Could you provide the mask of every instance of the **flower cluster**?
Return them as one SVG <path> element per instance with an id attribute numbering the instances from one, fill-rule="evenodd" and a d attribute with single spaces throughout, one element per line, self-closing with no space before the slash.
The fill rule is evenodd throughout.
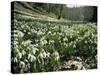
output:
<path id="1" fill-rule="evenodd" d="M 12 44 L 13 42 L 12 49 L 12 53 L 15 55 L 12 55 L 12 63 L 16 64 L 14 66 L 14 68 L 15 72 L 19 73 L 20 72 L 29 72 L 54 71 L 59 70 L 59 66 L 60 62 L 62 56 L 66 56 L 66 59 L 70 59 L 71 56 L 76 56 L 84 59 L 84 60 L 88 59 L 92 61 L 92 60 L 96 59 L 95 57 L 97 53 L 97 33 L 96 26 L 94 23 L 80 24 L 74 24 L 68 25 L 67 23 L 59 22 L 53 21 L 55 22 L 45 21 L 33 20 L 30 22 L 26 22 L 27 20 L 25 19 L 24 21 L 19 19 L 21 19 L 21 15 L 20 18 L 15 19 L 14 22 L 14 38 Z M 94 60 L 93 64 L 95 62 Z"/>

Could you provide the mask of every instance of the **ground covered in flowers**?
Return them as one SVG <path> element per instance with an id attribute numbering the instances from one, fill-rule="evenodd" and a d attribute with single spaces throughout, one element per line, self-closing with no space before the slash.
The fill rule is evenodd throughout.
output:
<path id="1" fill-rule="evenodd" d="M 96 69 L 97 67 L 97 28 L 96 23 L 87 23 L 81 24 L 83 23 L 78 23 L 68 22 L 50 19 L 46 17 L 33 17 L 17 14 L 15 14 L 14 19 L 13 21 L 12 19 L 12 40 L 11 44 L 12 44 L 11 56 L 12 70 L 16 73 L 22 73 L 39 72 L 58 71 L 69 70 L 73 70 L 90 69 Z"/>

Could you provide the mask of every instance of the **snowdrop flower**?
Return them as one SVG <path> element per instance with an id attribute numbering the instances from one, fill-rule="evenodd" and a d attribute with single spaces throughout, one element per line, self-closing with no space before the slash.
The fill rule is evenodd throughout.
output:
<path id="1" fill-rule="evenodd" d="M 20 67 L 21 68 L 25 68 L 25 64 L 22 60 L 19 65 Z"/>
<path id="2" fill-rule="evenodd" d="M 36 57 L 33 55 L 32 54 L 30 61 L 31 59 L 31 62 L 36 60 Z"/>
<path id="3" fill-rule="evenodd" d="M 29 45 L 31 42 L 31 40 L 26 40 L 28 41 L 24 41 L 21 43 L 25 46 Z"/>
<path id="4" fill-rule="evenodd" d="M 85 42 L 86 45 L 88 43 L 86 39 Z"/>
<path id="5" fill-rule="evenodd" d="M 44 42 L 42 41 L 39 43 L 42 45 L 44 45 Z"/>
<path id="6" fill-rule="evenodd" d="M 63 37 L 63 41 L 68 41 L 68 38 L 66 36 L 64 39 Z"/>
<path id="7" fill-rule="evenodd" d="M 47 40 L 40 40 L 40 44 L 43 45 L 47 44 Z"/>
<path id="8" fill-rule="evenodd" d="M 21 28 L 24 28 L 26 26 L 22 25 L 21 24 Z"/>
<path id="9" fill-rule="evenodd" d="M 34 55 L 28 54 L 28 58 L 31 62 L 36 60 L 36 57 Z"/>
<path id="10" fill-rule="evenodd" d="M 24 59 L 24 62 L 28 63 L 28 60 L 26 59 Z"/>
<path id="11" fill-rule="evenodd" d="M 17 45 L 19 43 L 16 41 L 14 41 L 14 45 Z"/>
<path id="12" fill-rule="evenodd" d="M 39 50 L 39 49 L 34 47 L 33 45 L 32 50 L 33 48 L 32 53 L 35 54 L 37 50 L 38 52 Z"/>
<path id="13" fill-rule="evenodd" d="M 70 38 L 72 38 L 73 37 L 71 33 Z"/>
<path id="14" fill-rule="evenodd" d="M 41 52 L 43 56 L 43 58 L 46 58 L 46 53 L 44 49 L 43 48 Z"/>
<path id="15" fill-rule="evenodd" d="M 32 46 L 36 47 L 40 45 L 39 44 L 35 44 Z"/>
<path id="16" fill-rule="evenodd" d="M 47 55 L 45 51 L 43 51 L 42 55 L 43 53 L 43 58 L 46 58 Z"/>
<path id="17" fill-rule="evenodd" d="M 58 61 L 60 57 L 59 58 L 59 54 L 56 50 L 53 54 L 55 58 L 56 61 Z"/>
<path id="18" fill-rule="evenodd" d="M 43 36 L 40 40 L 40 41 L 45 40 L 45 36 Z"/>
<path id="19" fill-rule="evenodd" d="M 49 31 L 48 34 L 51 34 L 51 31 Z"/>
<path id="20" fill-rule="evenodd" d="M 39 42 L 39 40 L 35 39 L 35 42 Z"/>
<path id="21" fill-rule="evenodd" d="M 71 42 L 70 41 L 69 46 L 73 45 L 73 42 Z"/>
<path id="22" fill-rule="evenodd" d="M 66 46 L 66 43 L 65 42 L 62 44 Z"/>
<path id="23" fill-rule="evenodd" d="M 15 62 L 17 62 L 17 58 L 15 56 L 14 61 Z"/>
<path id="24" fill-rule="evenodd" d="M 38 56 L 41 58 L 43 58 L 43 54 L 41 52 Z"/>
<path id="25" fill-rule="evenodd" d="M 15 36 L 14 41 L 18 41 L 18 37 L 17 39 Z"/>
<path id="26" fill-rule="evenodd" d="M 22 55 L 25 55 L 26 53 L 23 49 L 22 51 Z"/>
<path id="27" fill-rule="evenodd" d="M 31 33 L 32 32 L 28 32 L 29 36 Z"/>
<path id="28" fill-rule="evenodd" d="M 29 44 L 31 43 L 31 40 L 27 40 L 26 43 Z"/>
<path id="29" fill-rule="evenodd" d="M 39 32 L 35 30 L 32 32 L 37 33 Z"/>
<path id="30" fill-rule="evenodd" d="M 48 57 L 50 57 L 50 53 L 48 51 L 46 55 Z"/>
<path id="31" fill-rule="evenodd" d="M 29 28 L 28 24 L 27 26 L 26 24 L 26 28 Z"/>
<path id="32" fill-rule="evenodd" d="M 54 43 L 54 40 L 50 40 L 49 43 L 50 45 L 50 43 Z"/>
<path id="33" fill-rule="evenodd" d="M 76 42 L 78 42 L 78 39 L 76 39 Z"/>
<path id="34" fill-rule="evenodd" d="M 73 48 L 76 48 L 76 45 L 74 43 Z"/>
<path id="35" fill-rule="evenodd" d="M 45 58 L 49 57 L 49 53 L 46 53 L 43 48 L 39 55 L 40 58 Z"/>
<path id="36" fill-rule="evenodd" d="M 26 32 L 26 30 L 23 31 Z"/>
<path id="37" fill-rule="evenodd" d="M 47 40 L 42 41 L 45 43 L 43 44 L 47 44 Z"/>
<path id="38" fill-rule="evenodd" d="M 28 54 L 28 60 L 31 56 L 31 54 Z"/>
<path id="39" fill-rule="evenodd" d="M 21 60 L 22 56 L 22 55 L 19 51 L 18 56 Z"/>
<path id="40" fill-rule="evenodd" d="M 20 53 L 19 49 L 17 48 L 15 51 L 18 53 Z"/>
<path id="41" fill-rule="evenodd" d="M 15 18 L 14 21 L 15 22 L 17 23 L 17 20 Z"/>
<path id="42" fill-rule="evenodd" d="M 24 33 L 20 31 L 16 32 L 18 33 L 18 37 L 23 37 L 24 35 Z"/>
<path id="43" fill-rule="evenodd" d="M 82 37 L 78 37 L 79 40 L 82 40 Z"/>
<path id="44" fill-rule="evenodd" d="M 37 35 L 42 35 L 43 34 L 42 31 L 38 31 Z"/>
<path id="45" fill-rule="evenodd" d="M 66 44 L 66 47 L 68 47 L 68 44 Z"/>
<path id="46" fill-rule="evenodd" d="M 79 34 L 79 31 L 76 32 Z"/>

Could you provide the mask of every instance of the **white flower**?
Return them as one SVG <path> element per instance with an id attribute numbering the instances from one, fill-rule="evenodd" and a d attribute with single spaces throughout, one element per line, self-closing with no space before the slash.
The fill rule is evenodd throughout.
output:
<path id="1" fill-rule="evenodd" d="M 15 51 L 18 53 L 20 53 L 19 49 L 17 48 Z"/>
<path id="2" fill-rule="evenodd" d="M 76 48 L 76 45 L 74 43 L 73 48 Z"/>
<path id="3" fill-rule="evenodd" d="M 34 47 L 31 48 L 33 49 L 32 52 L 34 54 L 37 52 L 35 51 L 39 51 L 39 49 Z"/>
<path id="4" fill-rule="evenodd" d="M 28 59 L 30 59 L 31 55 L 32 54 L 28 54 Z"/>
<path id="5" fill-rule="evenodd" d="M 48 51 L 46 55 L 48 57 L 50 57 L 50 53 Z"/>
<path id="6" fill-rule="evenodd" d="M 26 24 L 26 28 L 29 28 L 28 24 L 27 26 Z"/>
<path id="7" fill-rule="evenodd" d="M 45 40 L 45 36 L 43 36 L 40 40 L 40 41 Z"/>
<path id="8" fill-rule="evenodd" d="M 66 47 L 68 47 L 68 44 L 66 44 Z"/>
<path id="9" fill-rule="evenodd" d="M 16 32 L 18 33 L 18 37 L 23 37 L 24 35 L 24 33 L 20 31 Z"/>
<path id="10" fill-rule="evenodd" d="M 56 32 L 55 32 L 51 35 L 56 35 Z"/>
<path id="11" fill-rule="evenodd" d="M 47 40 L 40 40 L 40 44 L 43 45 L 47 44 Z"/>
<path id="12" fill-rule="evenodd" d="M 36 57 L 34 55 L 28 54 L 28 58 L 31 62 L 36 60 Z"/>
<path id="13" fill-rule="evenodd" d="M 15 56 L 14 61 L 15 62 L 17 62 L 17 58 Z"/>
<path id="14" fill-rule="evenodd" d="M 46 54 L 47 55 L 45 51 L 41 54 L 43 54 L 43 58 L 46 58 Z"/>
<path id="15" fill-rule="evenodd" d="M 19 43 L 16 41 L 14 41 L 14 45 L 17 45 Z"/>
<path id="16" fill-rule="evenodd" d="M 65 41 L 63 44 L 66 46 L 66 45 Z"/>
<path id="17" fill-rule="evenodd" d="M 21 43 L 25 46 L 29 45 L 31 42 L 31 40 L 26 40 L 28 41 L 24 41 Z"/>
<path id="18" fill-rule="evenodd" d="M 39 42 L 39 40 L 35 39 L 35 42 Z"/>
<path id="19" fill-rule="evenodd" d="M 26 32 L 26 30 L 23 31 Z"/>
<path id="20" fill-rule="evenodd" d="M 28 60 L 27 59 L 23 60 L 28 63 Z"/>
<path id="21" fill-rule="evenodd" d="M 54 43 L 54 40 L 50 40 L 49 43 Z"/>
<path id="22" fill-rule="evenodd" d="M 22 54 L 23 55 L 27 54 L 26 53 L 23 49 Z"/>
<path id="23" fill-rule="evenodd" d="M 78 37 L 79 40 L 82 40 L 82 37 Z"/>
<path id="24" fill-rule="evenodd" d="M 47 44 L 47 40 L 42 41 L 45 43 L 43 44 Z"/>
<path id="25" fill-rule="evenodd" d="M 36 57 L 33 55 L 32 54 L 30 61 L 31 59 L 31 62 L 36 60 Z"/>
<path id="26" fill-rule="evenodd" d="M 26 43 L 30 44 L 31 42 L 31 40 L 27 40 Z"/>
<path id="27" fill-rule="evenodd" d="M 79 31 L 76 32 L 79 34 Z"/>
<path id="28" fill-rule="evenodd" d="M 85 39 L 85 44 L 87 44 L 87 41 Z"/>
<path id="29" fill-rule="evenodd" d="M 42 45 L 44 45 L 44 42 L 42 41 L 39 43 Z"/>
<path id="30" fill-rule="evenodd" d="M 43 58 L 43 54 L 41 52 L 38 56 L 41 58 Z"/>
<path id="31" fill-rule="evenodd" d="M 24 28 L 24 25 L 21 25 L 21 28 Z"/>
<path id="32" fill-rule="evenodd" d="M 35 44 L 32 46 L 36 47 L 40 45 L 39 44 Z"/>
<path id="33" fill-rule="evenodd" d="M 25 64 L 22 60 L 19 65 L 20 67 L 21 68 L 25 68 Z"/>
<path id="34" fill-rule="evenodd" d="M 76 39 L 76 42 L 78 42 L 78 39 Z"/>
<path id="35" fill-rule="evenodd" d="M 64 39 L 63 37 L 63 41 L 68 41 L 68 38 L 66 36 Z"/>
<path id="36" fill-rule="evenodd" d="M 29 35 L 32 33 L 28 32 Z"/>
<path id="37" fill-rule="evenodd" d="M 38 35 L 42 35 L 44 33 L 42 31 L 38 31 L 37 34 Z"/>
<path id="38" fill-rule="evenodd" d="M 72 38 L 72 35 L 70 35 L 70 38 Z"/>
<path id="39" fill-rule="evenodd" d="M 60 60 L 59 59 L 59 54 L 56 50 L 53 54 L 53 56 L 54 56 L 56 61 Z"/>
<path id="40" fill-rule="evenodd" d="M 48 34 L 51 34 L 51 31 L 49 31 Z"/>
<path id="41" fill-rule="evenodd" d="M 22 55 L 19 51 L 18 56 L 21 60 L 22 56 Z"/>
<path id="42" fill-rule="evenodd" d="M 49 51 L 47 54 L 43 48 L 39 55 L 40 58 L 46 58 L 50 56 L 50 55 Z"/>

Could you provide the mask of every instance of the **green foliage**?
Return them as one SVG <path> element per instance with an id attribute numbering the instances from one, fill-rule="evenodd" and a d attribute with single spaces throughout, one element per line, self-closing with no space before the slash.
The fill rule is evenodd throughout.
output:
<path id="1" fill-rule="evenodd" d="M 82 58 L 85 63 L 89 65 L 90 66 L 86 68 L 96 68 L 96 64 L 97 46 L 97 29 L 95 23 L 80 24 L 76 24 L 70 23 L 70 25 L 66 23 L 54 21 L 45 21 L 32 19 L 31 18 L 29 22 L 26 21 L 27 18 L 25 18 L 25 19 L 21 16 L 17 16 L 14 20 L 14 29 L 12 32 L 15 34 L 11 36 L 15 37 L 14 38 L 12 41 L 12 54 L 14 54 L 11 58 L 11 62 L 15 64 L 13 65 L 14 69 L 15 74 L 16 73 L 31 72 L 35 72 L 52 71 L 58 71 L 59 69 L 59 67 L 62 61 L 61 57 L 64 56 L 67 58 L 63 58 L 64 60 L 69 59 L 73 56 Z M 23 18 L 23 20 L 21 19 Z"/>

